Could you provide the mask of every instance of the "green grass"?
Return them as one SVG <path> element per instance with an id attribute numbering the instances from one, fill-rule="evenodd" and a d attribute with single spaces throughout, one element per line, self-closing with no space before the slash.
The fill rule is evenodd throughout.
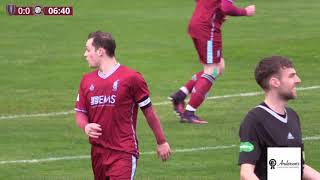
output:
<path id="1" fill-rule="evenodd" d="M 201 68 L 191 41 L 186 32 L 188 21 L 194 7 L 194 1 L 174 0 L 152 1 L 148 0 L 134 1 L 127 0 L 109 1 L 98 0 L 86 1 L 31 1 L 5 0 L 0 2 L 0 103 L 0 116 L 71 111 L 73 107 L 81 75 L 90 71 L 83 57 L 85 40 L 89 32 L 99 29 L 112 32 L 117 42 L 117 59 L 122 63 L 143 73 L 151 91 L 153 102 L 164 102 L 167 96 L 178 88 L 196 72 Z M 223 27 L 224 57 L 226 61 L 226 72 L 216 83 L 209 96 L 217 96 L 259 91 L 253 77 L 253 70 L 258 60 L 263 57 L 276 54 L 287 56 L 293 59 L 297 70 L 302 80 L 301 86 L 306 87 L 320 85 L 319 50 L 318 46 L 320 36 L 318 14 L 320 4 L 319 0 L 310 0 L 306 3 L 298 0 L 269 1 L 253 0 L 257 7 L 257 15 L 249 18 L 230 17 Z M 75 124 L 73 114 L 59 116 L 6 119 L 0 120 L 0 161 L 39 159 L 53 157 L 88 155 L 90 147 L 85 137 Z M 187 124 L 180 124 L 168 105 L 155 106 L 161 119 L 167 138 L 173 149 L 184 149 L 238 144 L 238 131 L 239 125 L 248 110 L 264 99 L 261 95 L 253 97 L 239 97 L 211 100 L 205 102 L 198 112 L 200 116 L 209 121 L 209 125 L 199 126 Z M 173 153 L 171 160 L 165 163 L 159 162 L 154 154 L 142 154 L 138 164 L 136 179 L 218 179 L 239 179 L 239 170 L 237 165 L 238 147 L 223 149 L 178 153 Z M 0 179 L 93 179 L 89 159 L 78 160 L 64 160 L 29 164 L 25 163 L 0 164 Z M 300 115 L 304 137 L 319 136 L 319 107 L 320 89 L 299 91 L 299 98 L 289 103 Z M 74 5 L 74 17 L 51 17 L 47 16 L 29 17 L 7 16 L 4 11 L 5 5 L 10 2 L 20 5 Z M 141 152 L 149 152 L 155 149 L 154 138 L 141 113 L 138 120 L 138 134 Z M 319 140 L 305 141 L 306 157 L 307 163 L 320 171 Z M 250 1 L 239 1 L 239 5 L 247 5 Z"/>

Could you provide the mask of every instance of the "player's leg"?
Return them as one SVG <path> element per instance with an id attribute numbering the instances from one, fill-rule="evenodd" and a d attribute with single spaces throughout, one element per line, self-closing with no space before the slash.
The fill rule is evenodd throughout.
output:
<path id="1" fill-rule="evenodd" d="M 92 166 L 94 177 L 95 180 L 103 180 L 107 179 L 105 174 L 106 170 L 106 166 L 103 163 L 104 156 L 103 149 L 99 147 L 93 147 L 92 145 L 91 152 L 91 158 Z"/>
<path id="2" fill-rule="evenodd" d="M 137 164 L 137 158 L 133 155 L 127 153 L 121 152 L 116 152 L 114 153 L 113 154 L 114 161 L 112 164 L 108 172 L 108 176 L 110 177 L 110 180 L 133 180 L 135 175 Z"/>
<path id="3" fill-rule="evenodd" d="M 184 101 L 186 97 L 190 94 L 197 80 L 198 79 L 200 78 L 203 72 L 204 71 L 201 71 L 193 75 L 191 79 L 183 86 L 176 92 L 172 94 L 167 98 L 172 101 L 174 110 L 177 114 L 178 115 L 180 115 L 182 113 L 183 113 L 185 106 L 185 101 Z"/>
<path id="4" fill-rule="evenodd" d="M 201 72 L 198 72 L 192 76 L 191 80 L 190 80 L 176 92 L 172 94 L 167 98 L 172 101 L 174 111 L 178 114 L 176 115 L 182 116 L 180 115 L 184 112 L 185 104 L 185 98 L 191 93 L 193 88 L 196 83 L 196 81 L 200 78 L 203 73 L 203 71 L 199 71 Z M 202 50 L 206 47 L 200 47 L 200 44 L 198 39 L 192 38 L 193 43 L 196 50 L 200 59 L 201 59 L 200 50 Z"/>
<path id="5" fill-rule="evenodd" d="M 203 103 L 207 94 L 212 86 L 215 80 L 223 73 L 224 69 L 224 59 L 220 56 L 222 56 L 221 51 L 221 43 L 217 42 L 210 41 L 196 40 L 195 44 L 200 60 L 204 67 L 204 70 L 200 77 L 196 82 L 192 91 L 191 96 L 185 111 L 181 115 L 181 121 L 184 122 L 194 123 L 201 124 L 207 123 L 206 121 L 202 120 L 197 116 L 196 117 L 195 112 L 199 106 Z"/>

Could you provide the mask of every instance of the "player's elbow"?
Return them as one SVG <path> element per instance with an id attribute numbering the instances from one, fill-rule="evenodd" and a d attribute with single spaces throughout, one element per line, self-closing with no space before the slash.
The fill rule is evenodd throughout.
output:
<path id="1" fill-rule="evenodd" d="M 225 6 L 221 6 L 221 9 L 224 14 L 232 16 L 233 15 L 233 11 L 229 9 L 229 8 Z"/>

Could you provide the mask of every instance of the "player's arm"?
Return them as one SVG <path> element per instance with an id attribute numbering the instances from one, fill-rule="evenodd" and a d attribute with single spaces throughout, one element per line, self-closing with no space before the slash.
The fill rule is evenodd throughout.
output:
<path id="1" fill-rule="evenodd" d="M 255 166 L 256 165 L 248 164 L 242 164 L 240 167 L 240 180 L 259 180 L 257 176 L 256 176 L 254 172 Z"/>
<path id="2" fill-rule="evenodd" d="M 255 5 L 251 5 L 246 7 L 247 8 L 239 8 L 234 5 L 233 0 L 222 0 L 221 3 L 221 8 L 224 13 L 231 16 L 253 16 L 255 13 Z"/>
<path id="3" fill-rule="evenodd" d="M 87 114 L 83 112 L 76 111 L 76 115 L 75 113 L 76 118 L 76 122 L 80 129 L 82 129 L 85 134 L 92 138 L 99 138 L 99 137 L 101 134 L 101 130 L 102 130 L 100 125 L 95 123 L 89 123 Z"/>
<path id="4" fill-rule="evenodd" d="M 82 129 L 85 134 L 92 138 L 98 138 L 101 134 L 101 129 L 99 124 L 93 123 L 89 123 L 88 115 L 87 114 L 86 101 L 83 85 L 85 81 L 85 78 L 83 77 L 80 83 L 80 87 L 78 91 L 78 94 L 75 105 L 75 109 L 74 109 L 76 113 L 75 114 L 76 124 L 80 127 L 78 128 Z"/>
<path id="5" fill-rule="evenodd" d="M 151 99 L 150 101 L 149 94 L 150 94 L 146 82 L 140 73 L 136 73 L 134 77 L 133 75 L 132 82 L 132 88 L 131 92 L 135 100 L 142 111 L 149 125 L 149 126 L 152 130 L 157 142 L 157 153 L 158 157 L 162 159 L 164 161 L 168 159 L 170 155 L 170 147 L 168 143 L 166 141 L 163 131 L 161 127 L 160 121 L 152 106 Z"/>
<path id="6" fill-rule="evenodd" d="M 157 151 L 158 157 L 162 159 L 163 161 L 167 160 L 170 156 L 171 152 L 169 144 L 167 142 L 162 129 L 159 118 L 155 112 L 154 108 L 152 106 L 150 102 L 150 105 L 147 107 L 141 107 L 143 113 L 149 125 L 149 126 L 152 130 L 157 142 Z"/>
<path id="7" fill-rule="evenodd" d="M 76 122 L 79 128 L 83 130 L 84 132 L 85 127 L 88 123 L 88 117 L 85 113 L 77 111 L 76 110 L 75 119 L 76 117 Z"/>
<path id="8" fill-rule="evenodd" d="M 240 142 L 239 164 L 240 166 L 240 179 L 243 180 L 258 180 L 258 178 L 255 173 L 254 171 L 255 169 L 255 165 L 261 154 L 261 148 L 257 142 L 259 142 L 259 138 L 258 140 L 259 135 L 257 134 L 262 130 L 257 128 L 257 127 L 261 127 L 256 124 L 257 123 L 255 115 L 250 111 L 246 116 L 240 126 L 239 132 Z"/>
<path id="9" fill-rule="evenodd" d="M 320 173 L 311 167 L 305 164 L 304 167 L 303 171 L 303 175 L 302 179 L 305 180 L 319 180 L 320 178 Z"/>

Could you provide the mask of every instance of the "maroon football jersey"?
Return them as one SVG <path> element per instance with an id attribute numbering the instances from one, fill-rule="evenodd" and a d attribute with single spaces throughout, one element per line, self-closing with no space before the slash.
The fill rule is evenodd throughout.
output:
<path id="1" fill-rule="evenodd" d="M 104 74 L 100 71 L 96 70 L 83 76 L 81 81 L 78 95 L 75 107 L 76 111 L 82 112 L 87 114 L 90 123 L 96 123 L 101 125 L 102 135 L 98 138 L 89 138 L 89 140 L 92 145 L 96 145 L 111 149 L 127 152 L 138 156 L 138 142 L 136 134 L 136 127 L 138 106 L 142 108 L 150 105 L 151 103 L 149 96 L 149 91 L 146 83 L 141 74 L 122 65 L 118 64 L 109 74 Z"/>
<path id="2" fill-rule="evenodd" d="M 221 26 L 225 18 L 225 14 L 223 12 L 220 7 L 221 5 L 221 0 L 197 0 L 195 9 L 189 23 L 188 31 L 190 36 L 197 39 L 208 40 L 212 40 L 221 42 Z"/>

